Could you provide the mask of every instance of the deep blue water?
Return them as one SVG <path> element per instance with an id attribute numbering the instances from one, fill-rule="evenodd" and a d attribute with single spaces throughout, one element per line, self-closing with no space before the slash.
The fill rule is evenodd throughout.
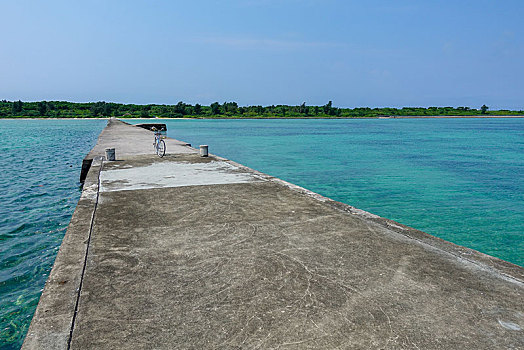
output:
<path id="1" fill-rule="evenodd" d="M 68 224 L 80 195 L 79 174 L 83 158 L 94 145 L 100 132 L 106 124 L 106 120 L 0 120 L 0 349 L 18 349 L 21 345 Z"/>
<path id="2" fill-rule="evenodd" d="M 524 266 L 524 123 L 524 119 L 374 119 L 370 120 L 166 120 L 169 136 L 197 145 L 208 144 L 211 152 L 304 187 L 334 199 L 417 228 L 445 239 Z M 99 133 L 107 123 L 103 120 L 0 120 L 0 349 L 16 349 L 20 347 L 80 193 L 79 175 L 82 159 L 93 146 Z"/>

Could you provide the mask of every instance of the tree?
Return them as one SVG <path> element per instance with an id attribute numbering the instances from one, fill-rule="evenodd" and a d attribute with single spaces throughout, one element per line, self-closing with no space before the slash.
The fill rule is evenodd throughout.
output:
<path id="1" fill-rule="evenodd" d="M 238 108 L 238 104 L 235 102 L 224 102 L 222 107 L 224 112 L 226 113 L 230 113 L 234 114 L 236 113 Z"/>
<path id="2" fill-rule="evenodd" d="M 47 113 L 48 109 L 47 102 L 45 101 L 41 101 L 40 103 L 39 101 L 37 105 L 39 116 L 45 116 Z"/>
<path id="3" fill-rule="evenodd" d="M 14 101 L 12 105 L 12 111 L 14 115 L 16 115 L 22 112 L 23 108 L 23 102 L 20 100 L 16 101 Z"/>
<path id="4" fill-rule="evenodd" d="M 97 105 L 95 104 L 91 106 L 90 111 L 90 112 L 93 117 L 97 117 L 99 113 L 99 110 Z"/>
<path id="5" fill-rule="evenodd" d="M 186 104 L 181 101 L 177 103 L 177 104 L 174 108 L 174 113 L 177 114 L 185 115 L 186 113 Z"/>
<path id="6" fill-rule="evenodd" d="M 145 108 L 140 111 L 140 117 L 143 118 L 150 118 L 149 111 L 149 109 Z"/>
<path id="7" fill-rule="evenodd" d="M 201 107 L 201 105 L 197 103 L 196 105 L 195 103 L 194 110 L 195 115 L 200 115 L 202 110 Z"/>
<path id="8" fill-rule="evenodd" d="M 308 111 L 310 110 L 308 106 L 304 106 L 304 108 L 303 112 L 305 116 L 309 116 L 310 112 Z"/>
<path id="9" fill-rule="evenodd" d="M 214 115 L 220 114 L 220 104 L 217 102 L 215 102 L 210 105 L 213 116 Z"/>
<path id="10" fill-rule="evenodd" d="M 176 114 L 180 114 L 184 115 L 186 111 L 186 106 L 184 102 L 181 101 L 177 103 L 173 109 L 173 110 Z"/>
<path id="11" fill-rule="evenodd" d="M 484 104 L 481 108 L 481 112 L 482 114 L 486 114 L 486 113 L 489 108 L 489 107 Z"/>
<path id="12" fill-rule="evenodd" d="M 93 104 L 90 109 L 92 116 L 97 117 L 101 115 L 108 115 L 110 114 L 105 114 L 109 111 L 107 109 L 106 102 L 104 101 L 100 101 Z"/>
<path id="13" fill-rule="evenodd" d="M 299 113 L 303 114 L 307 114 L 308 107 L 307 107 L 305 102 L 304 102 L 300 105 L 299 109 Z"/>
<path id="14" fill-rule="evenodd" d="M 109 103 L 105 103 L 105 101 L 102 107 L 102 112 L 103 116 L 111 116 L 112 112 L 113 109 L 111 104 Z"/>
<path id="15" fill-rule="evenodd" d="M 117 116 L 120 115 L 120 105 L 118 105 L 113 103 L 111 104 L 112 106 L 112 114 L 113 116 Z"/>
<path id="16" fill-rule="evenodd" d="M 324 114 L 331 115 L 332 115 L 333 111 L 332 113 L 332 101 L 330 101 L 325 105 L 323 107 Z"/>

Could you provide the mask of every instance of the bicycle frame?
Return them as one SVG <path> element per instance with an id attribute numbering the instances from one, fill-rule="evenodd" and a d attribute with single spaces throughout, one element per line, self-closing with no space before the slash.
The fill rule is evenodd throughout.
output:
<path id="1" fill-rule="evenodd" d="M 160 157 L 163 157 L 165 154 L 166 148 L 164 140 L 162 140 L 166 137 L 160 132 L 155 132 L 155 137 L 154 142 L 153 144 L 155 149 L 155 153 Z"/>

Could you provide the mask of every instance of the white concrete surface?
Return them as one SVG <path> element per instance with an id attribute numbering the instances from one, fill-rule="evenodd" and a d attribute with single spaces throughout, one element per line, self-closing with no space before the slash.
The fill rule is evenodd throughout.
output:
<path id="1" fill-rule="evenodd" d="M 103 170 L 101 174 L 101 192 L 106 192 L 158 188 L 212 185 L 242 183 L 260 181 L 249 173 L 241 172 L 237 172 L 238 168 L 225 162 L 212 161 L 208 163 L 172 162 L 153 163 L 153 164 L 140 167 L 113 169 Z"/>

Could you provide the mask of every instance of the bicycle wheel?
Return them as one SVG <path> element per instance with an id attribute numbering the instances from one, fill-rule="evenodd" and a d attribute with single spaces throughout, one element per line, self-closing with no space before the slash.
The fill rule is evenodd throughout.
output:
<path id="1" fill-rule="evenodd" d="M 156 152 L 159 157 L 163 157 L 165 154 L 166 148 L 164 140 L 159 140 L 157 144 L 156 151 Z"/>

